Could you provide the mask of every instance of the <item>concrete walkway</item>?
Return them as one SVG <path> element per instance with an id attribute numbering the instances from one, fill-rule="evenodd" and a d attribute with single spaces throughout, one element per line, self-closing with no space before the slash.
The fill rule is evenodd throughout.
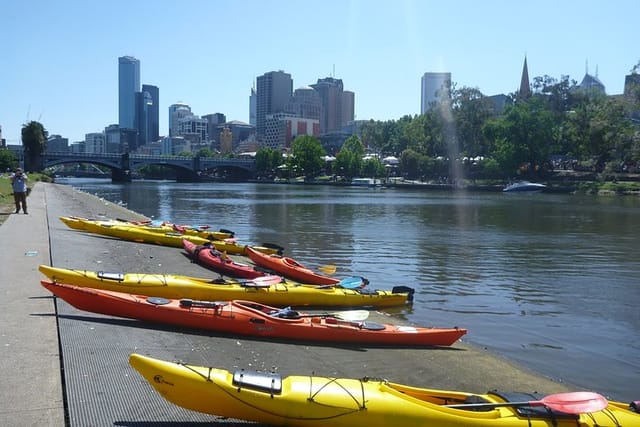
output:
<path id="1" fill-rule="evenodd" d="M 56 315 L 54 299 L 39 283 L 43 276 L 38 270 L 39 264 L 50 264 L 49 237 L 44 186 L 36 183 L 28 199 L 29 214 L 11 214 L 0 228 L 0 269 L 2 277 L 0 284 L 2 295 L 0 299 L 0 325 L 1 329 L 0 354 L 0 369 L 2 373 L 0 411 L 0 426 L 65 426 L 64 405 Z"/>

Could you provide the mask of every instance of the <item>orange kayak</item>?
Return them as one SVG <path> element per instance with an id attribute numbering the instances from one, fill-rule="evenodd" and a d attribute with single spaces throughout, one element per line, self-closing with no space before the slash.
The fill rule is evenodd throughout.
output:
<path id="1" fill-rule="evenodd" d="M 438 328 L 390 325 L 352 319 L 362 319 L 358 315 L 362 310 L 317 314 L 307 314 L 295 311 L 289 308 L 281 309 L 250 301 L 238 300 L 220 302 L 152 297 L 75 286 L 47 281 L 41 281 L 42 285 L 55 295 L 78 309 L 101 314 L 223 333 L 227 334 L 310 342 L 327 342 L 349 344 L 403 346 L 450 346 L 466 333 L 466 328 Z"/>
<path id="2" fill-rule="evenodd" d="M 292 258 L 274 254 L 263 254 L 250 247 L 245 247 L 245 254 L 258 266 L 271 270 L 288 278 L 292 279 L 301 283 L 319 285 L 334 285 L 340 282 L 340 280 L 332 277 L 327 276 L 317 273 L 301 264 Z"/>
<path id="3" fill-rule="evenodd" d="M 238 263 L 222 252 L 218 251 L 214 246 L 209 244 L 199 245 L 184 238 L 182 242 L 184 249 L 195 262 L 221 274 L 248 279 L 253 279 L 267 275 L 267 273 L 256 269 L 253 265 Z"/>

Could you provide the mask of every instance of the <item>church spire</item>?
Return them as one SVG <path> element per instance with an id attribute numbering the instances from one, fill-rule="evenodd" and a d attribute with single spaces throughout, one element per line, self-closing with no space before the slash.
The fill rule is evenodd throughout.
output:
<path id="1" fill-rule="evenodd" d="M 518 94 L 520 99 L 526 99 L 531 96 L 531 92 L 529 80 L 527 61 L 526 55 L 525 54 L 523 69 L 521 79 L 520 88 Z"/>

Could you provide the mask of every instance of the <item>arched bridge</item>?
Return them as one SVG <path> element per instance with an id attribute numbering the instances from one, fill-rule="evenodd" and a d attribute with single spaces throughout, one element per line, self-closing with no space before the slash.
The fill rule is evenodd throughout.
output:
<path id="1" fill-rule="evenodd" d="M 248 179 L 253 177 L 256 171 L 254 159 L 238 158 L 222 158 L 140 155 L 127 153 L 123 154 L 101 154 L 54 152 L 44 152 L 43 157 L 43 168 L 62 164 L 79 163 L 95 164 L 107 167 L 112 170 L 112 181 L 117 182 L 131 182 L 131 171 L 135 171 L 146 165 L 157 165 L 169 167 L 175 170 L 178 181 L 189 182 L 200 181 L 210 176 L 229 177 L 240 179 Z"/>

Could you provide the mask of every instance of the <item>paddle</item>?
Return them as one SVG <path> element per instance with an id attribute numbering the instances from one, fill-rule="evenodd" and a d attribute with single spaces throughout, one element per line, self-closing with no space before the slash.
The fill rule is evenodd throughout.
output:
<path id="1" fill-rule="evenodd" d="M 348 289 L 352 289 L 359 288 L 364 286 L 369 282 L 359 276 L 352 276 L 343 279 L 334 286 L 336 286 Z"/>
<path id="2" fill-rule="evenodd" d="M 366 320 L 369 316 L 369 311 L 365 310 L 348 310 L 350 311 L 345 311 L 329 313 L 323 313 L 319 315 L 310 314 L 306 314 L 301 317 L 334 317 L 341 320 L 350 321 L 361 321 Z"/>
<path id="3" fill-rule="evenodd" d="M 444 405 L 445 407 L 462 409 L 479 408 L 490 408 L 512 406 L 544 406 L 550 409 L 569 414 L 579 414 L 596 412 L 605 409 L 608 405 L 607 399 L 601 395 L 591 392 L 568 392 L 549 395 L 537 401 L 519 402 L 483 403 Z"/>
<path id="4" fill-rule="evenodd" d="M 289 311 L 292 313 L 296 313 L 296 315 L 291 317 L 287 317 L 285 312 L 285 316 L 282 318 L 291 318 L 293 319 L 298 318 L 321 317 L 331 317 L 342 320 L 351 322 L 360 321 L 366 320 L 369 316 L 369 311 L 365 310 L 348 310 L 346 311 L 333 312 L 319 313 L 314 314 L 312 313 L 306 313 L 300 314 L 294 311 Z M 273 315 L 277 317 L 277 313 Z"/>
<path id="5" fill-rule="evenodd" d="M 304 317 L 333 317 L 341 320 L 350 321 L 361 321 L 366 320 L 369 316 L 369 311 L 365 310 L 352 310 L 329 313 L 311 314 L 300 314 L 288 308 L 272 314 L 270 316 L 281 317 L 277 315 L 281 313 L 283 314 L 282 318 L 294 319 Z M 228 303 L 226 302 L 212 301 L 205 301 L 189 299 L 181 299 L 179 303 L 181 307 L 190 308 L 200 307 L 201 308 L 210 308 L 217 309 L 222 307 Z M 159 302 L 147 301 L 157 304 L 164 304 L 164 302 Z"/>
<path id="6" fill-rule="evenodd" d="M 317 268 L 320 271 L 326 274 L 335 274 L 337 267 L 334 265 L 324 265 Z"/>

